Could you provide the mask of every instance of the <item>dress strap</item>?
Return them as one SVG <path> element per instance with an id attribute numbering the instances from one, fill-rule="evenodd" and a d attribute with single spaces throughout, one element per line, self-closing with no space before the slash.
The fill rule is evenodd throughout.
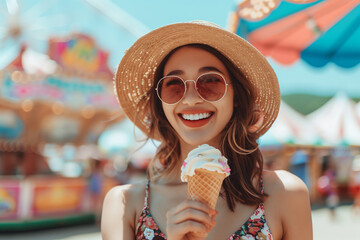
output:
<path id="1" fill-rule="evenodd" d="M 142 212 L 139 218 L 137 223 L 135 232 L 138 233 L 139 230 L 142 223 L 149 213 L 150 213 L 149 208 L 149 194 L 150 196 L 149 190 L 150 184 L 150 180 L 149 178 L 146 184 L 145 193 L 144 208 L 143 206 Z"/>
<path id="2" fill-rule="evenodd" d="M 145 209 L 149 209 L 149 204 L 150 206 L 149 202 L 150 192 L 150 180 L 149 177 L 146 185 L 145 194 L 144 210 Z"/>

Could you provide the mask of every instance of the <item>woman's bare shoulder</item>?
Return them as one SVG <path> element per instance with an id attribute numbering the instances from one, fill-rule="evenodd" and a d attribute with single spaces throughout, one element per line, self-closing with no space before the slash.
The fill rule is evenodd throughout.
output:
<path id="1" fill-rule="evenodd" d="M 125 208 L 127 212 L 130 211 L 133 213 L 139 212 L 138 211 L 140 207 L 140 210 L 143 206 L 144 201 L 145 197 L 145 190 L 146 182 L 138 182 L 140 183 L 132 184 L 128 184 L 116 186 L 111 189 L 106 195 L 104 202 L 104 204 L 106 203 L 113 206 L 115 205 L 119 205 L 123 204 L 127 207 Z"/>
<path id="2" fill-rule="evenodd" d="M 119 236 L 125 233 L 129 236 L 135 232 L 136 222 L 141 213 L 142 208 L 144 203 L 145 193 L 145 189 L 146 183 L 142 181 L 141 183 L 131 184 L 122 185 L 114 187 L 107 193 L 104 200 L 102 216 L 102 221 L 101 225 L 103 238 L 106 239 L 113 239 L 108 236 Z"/>
<path id="3" fill-rule="evenodd" d="M 277 211 L 282 219 L 287 218 L 291 215 L 296 215 L 296 211 L 300 209 L 305 209 L 310 210 L 310 200 L 308 188 L 305 184 L 300 178 L 293 174 L 287 171 L 281 170 L 277 170 L 275 171 L 264 171 L 263 177 L 264 179 L 264 186 L 265 192 L 268 196 L 266 200 L 268 206 Z"/>
<path id="4" fill-rule="evenodd" d="M 269 195 L 274 194 L 284 194 L 288 195 L 295 194 L 307 194 L 308 192 L 307 186 L 305 184 L 300 178 L 293 174 L 289 172 L 284 170 L 280 170 L 272 171 L 265 170 L 263 174 L 264 183 L 264 187 L 266 191 Z"/>
<path id="5" fill-rule="evenodd" d="M 271 215 L 275 216 L 272 225 L 274 229 L 278 229 L 278 235 L 282 235 L 281 239 L 312 239 L 312 228 L 311 213 L 309 192 L 307 187 L 301 179 L 295 175 L 287 171 L 281 170 L 275 171 L 264 171 L 263 175 L 265 192 L 269 195 L 265 201 L 265 203 L 268 207 L 267 212 L 270 212 L 270 219 Z M 277 224 L 281 222 L 281 226 Z"/>
<path id="6" fill-rule="evenodd" d="M 116 200 L 116 201 L 120 199 L 131 200 L 137 199 L 140 195 L 144 195 L 145 194 L 145 190 L 146 182 L 144 181 L 145 182 L 140 182 L 133 184 L 129 184 L 119 185 L 114 187 L 107 193 L 106 197 L 112 199 Z"/>

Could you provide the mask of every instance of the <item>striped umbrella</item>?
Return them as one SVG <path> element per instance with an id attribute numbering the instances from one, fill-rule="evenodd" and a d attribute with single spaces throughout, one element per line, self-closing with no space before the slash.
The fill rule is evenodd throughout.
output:
<path id="1" fill-rule="evenodd" d="M 241 11 L 245 8 L 240 4 L 234 15 L 230 29 L 246 39 L 250 42 L 266 56 L 270 57 L 282 64 L 287 65 L 293 64 L 300 59 L 315 67 L 322 67 L 331 62 L 341 67 L 346 68 L 355 67 L 360 61 L 360 0 L 319 0 L 311 3 L 301 4 L 297 4 L 284 1 L 275 1 L 278 5 L 274 6 L 274 10 L 269 9 L 267 18 L 257 21 L 253 21 L 247 20 L 242 17 Z M 258 1 L 263 2 L 269 2 L 264 0 Z"/>

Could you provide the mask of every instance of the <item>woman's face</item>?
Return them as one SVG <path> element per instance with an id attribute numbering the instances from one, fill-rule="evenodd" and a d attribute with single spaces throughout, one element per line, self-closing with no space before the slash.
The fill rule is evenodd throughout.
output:
<path id="1" fill-rule="evenodd" d="M 231 118 L 233 111 L 233 102 L 234 92 L 231 84 L 228 85 L 226 95 L 220 100 L 216 102 L 208 102 L 202 99 L 196 91 L 194 82 L 190 81 L 186 83 L 187 85 L 187 90 L 182 100 L 175 104 L 171 105 L 162 103 L 163 110 L 168 120 L 180 137 L 180 142 L 195 146 L 206 143 L 213 146 L 217 147 L 219 142 L 219 135 Z M 230 83 L 229 73 L 223 63 L 216 57 L 212 54 L 202 49 L 186 46 L 179 49 L 172 54 L 164 66 L 164 76 L 171 75 L 176 75 L 180 77 L 184 80 L 196 80 L 202 74 L 209 72 L 217 72 L 224 76 L 227 83 Z"/>

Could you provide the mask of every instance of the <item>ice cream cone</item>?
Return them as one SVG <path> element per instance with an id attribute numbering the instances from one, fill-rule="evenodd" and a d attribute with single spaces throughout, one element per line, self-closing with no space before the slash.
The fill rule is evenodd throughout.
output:
<path id="1" fill-rule="evenodd" d="M 210 171 L 203 169 L 196 169 L 194 175 L 188 178 L 188 199 L 199 201 L 207 204 L 210 208 L 215 209 L 216 203 L 218 199 L 223 180 L 226 176 L 226 174 Z"/>
<path id="2" fill-rule="evenodd" d="M 218 199 L 223 180 L 230 175 L 230 168 L 227 163 L 227 159 L 223 156 L 219 150 L 204 143 L 191 151 L 190 151 L 181 168 L 181 180 L 188 183 L 188 199 L 202 202 L 208 205 L 208 206 L 214 210 Z M 188 234 L 190 239 L 201 237 L 202 238 L 206 237 L 208 233 L 200 232 L 192 232 Z M 209 230 L 212 226 L 206 226 Z"/>

